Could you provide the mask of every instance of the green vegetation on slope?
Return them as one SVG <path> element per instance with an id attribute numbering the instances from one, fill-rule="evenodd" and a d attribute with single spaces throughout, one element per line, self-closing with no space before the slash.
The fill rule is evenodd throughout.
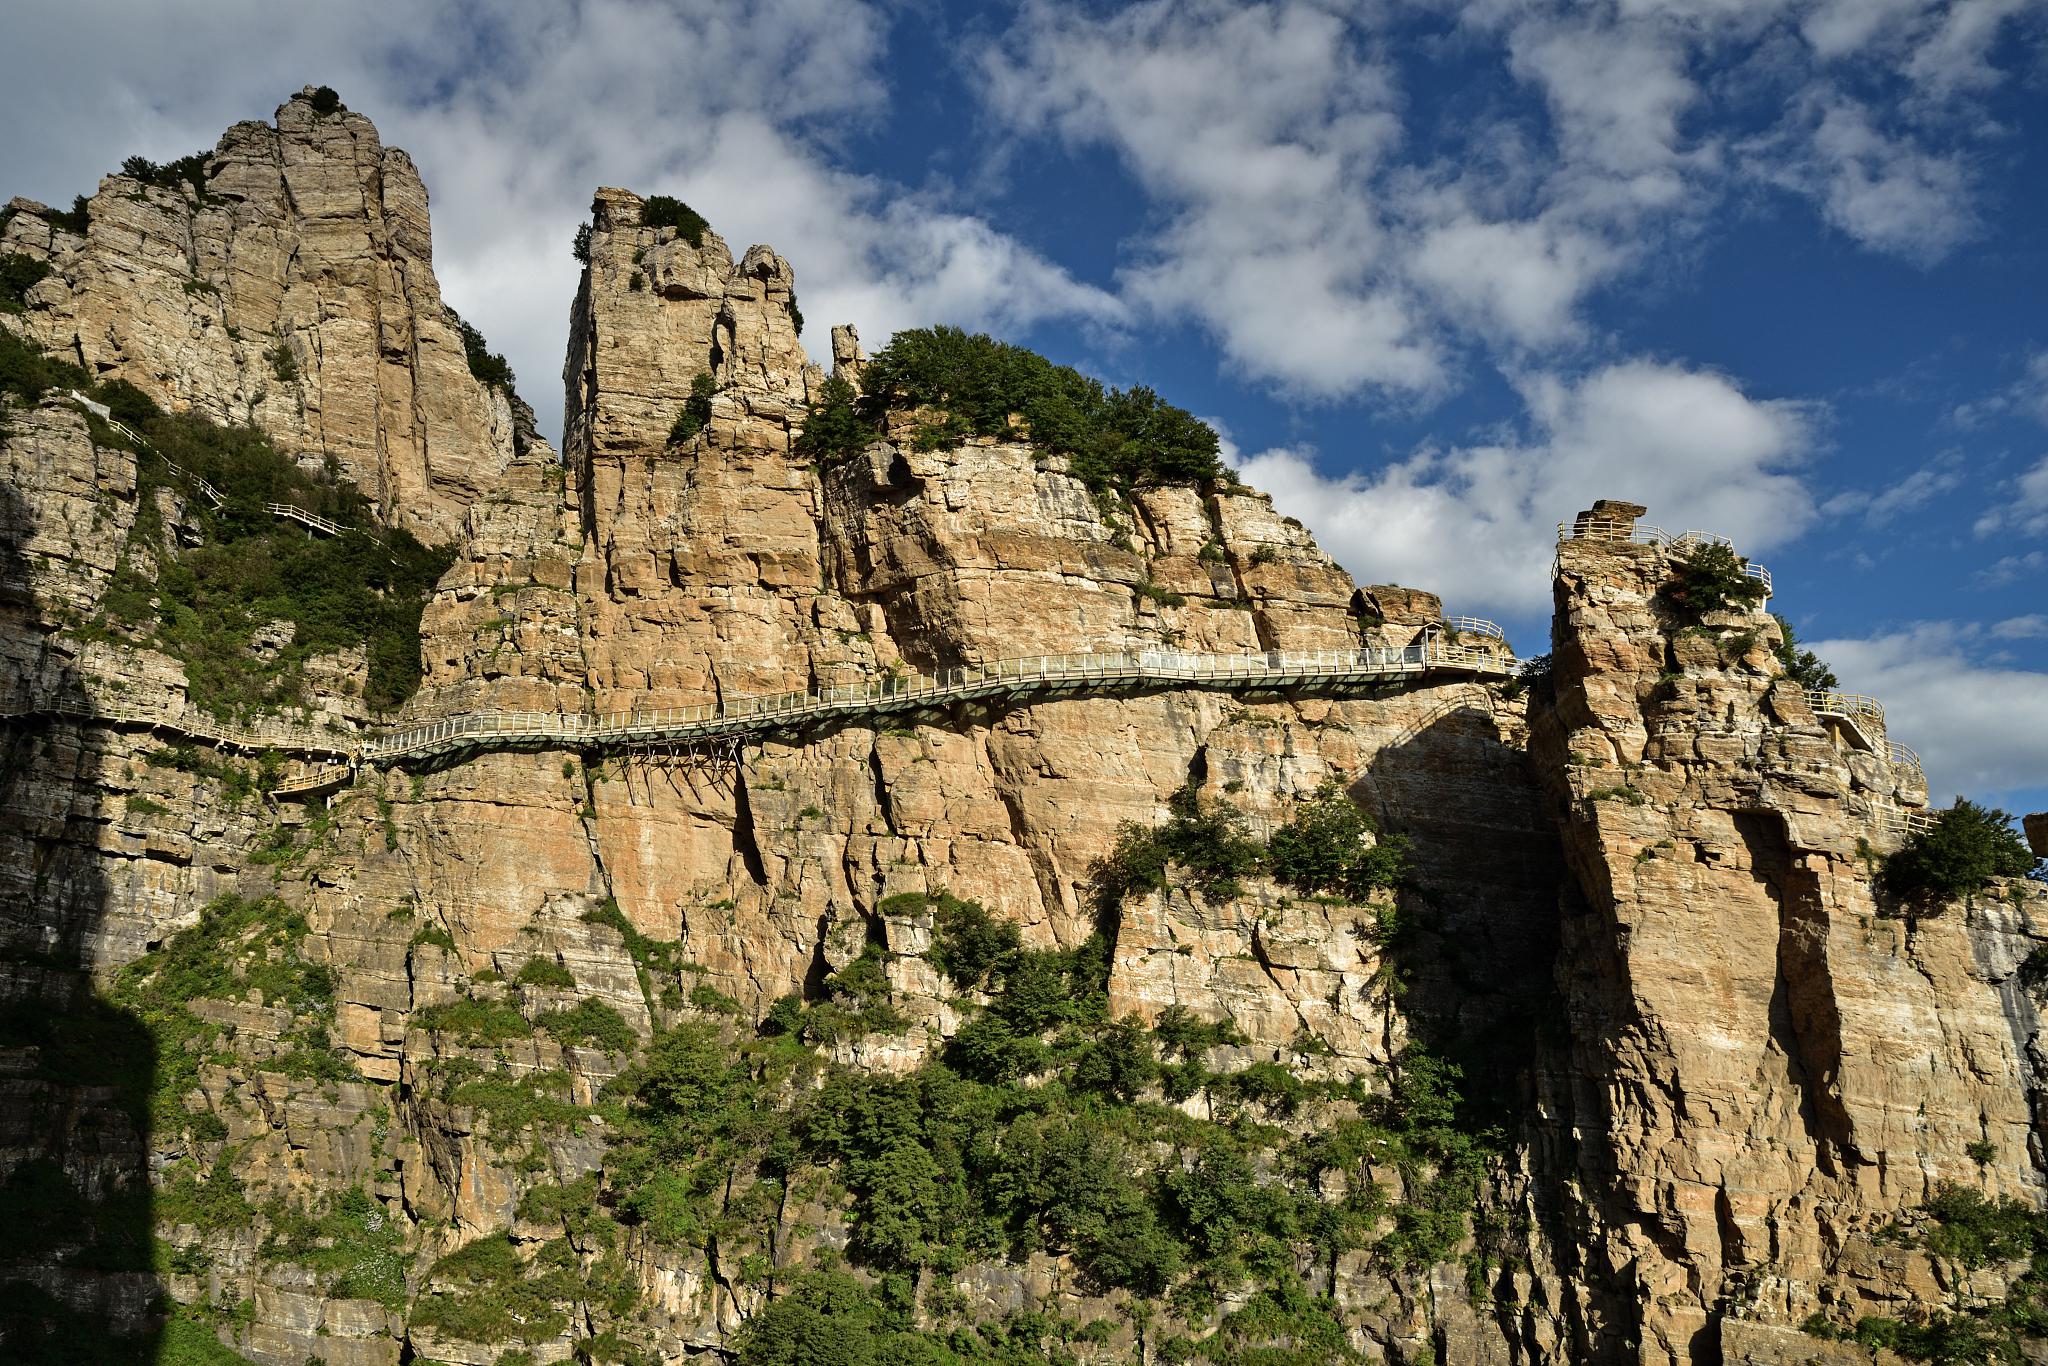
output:
<path id="1" fill-rule="evenodd" d="M 2003 1285 L 2003 1294 L 1978 1303 L 1961 1293 L 1951 1309 L 1929 1309 L 1913 1317 L 1863 1316 L 1852 1326 L 1842 1326 L 1817 1313 L 1804 1324 L 1809 1335 L 1829 1340 L 1849 1340 L 1869 1348 L 1887 1348 L 1910 1360 L 1938 1363 L 2019 1363 L 2035 1359 L 2029 1349 L 2048 1336 L 2048 1214 L 2016 1199 L 1993 1200 L 1966 1186 L 1945 1182 L 1921 1212 L 1926 1217 L 1915 1232 L 1896 1222 L 1881 1233 L 1878 1240 L 1922 1248 L 1948 1266 L 1944 1282 L 1968 1290 L 1971 1272 L 2023 1262 L 2025 1268 Z"/>
<path id="2" fill-rule="evenodd" d="M 1470 1119 L 1454 1067 L 1414 1046 L 1377 1082 L 1324 1080 L 1277 1060 L 1212 1069 L 1212 1049 L 1243 1042 L 1230 1025 L 1170 1009 L 1151 1026 L 1109 1015 L 1110 942 L 1100 933 L 1069 949 L 1026 949 L 1017 928 L 973 902 L 941 893 L 890 898 L 883 916 L 932 914 L 930 961 L 954 987 L 967 1018 L 946 1046 L 905 1076 L 831 1062 L 813 1046 L 898 1027 L 880 950 L 871 948 L 827 979 L 816 999 L 779 1001 L 753 1038 L 717 1017 L 688 1019 L 663 1033 L 606 1091 L 611 1149 L 591 1199 L 563 1197 L 564 1209 L 592 1209 L 665 1245 L 715 1248 L 720 1262 L 775 1293 L 738 1342 L 742 1363 L 1065 1360 L 1094 1329 L 1029 1314 L 972 1324 L 949 1298 L 948 1279 L 973 1264 L 1048 1252 L 1071 1257 L 1087 1286 L 1161 1304 L 1194 1335 L 1158 1343 L 1162 1359 L 1297 1364 L 1352 1359 L 1334 1305 L 1311 1288 L 1339 1255 L 1363 1250 L 1389 1270 L 1413 1272 L 1455 1257 L 1466 1242 L 1495 1137 Z M 1333 786 L 1304 801 L 1268 850 L 1227 805 L 1180 793 L 1164 826 L 1126 832 L 1119 869 L 1105 869 L 1104 896 L 1173 883 L 1220 895 L 1230 880 L 1270 870 L 1319 895 L 1378 890 L 1402 875 L 1399 846 L 1371 842 L 1365 817 Z M 776 1233 L 785 1208 L 844 1193 L 847 1249 L 786 1266 Z M 1175 1102 L 1207 1098 L 1197 1119 Z M 1227 1296 L 1244 1304 L 1217 1318 Z"/>
<path id="3" fill-rule="evenodd" d="M 1829 692 L 1839 687 L 1839 680 L 1830 667 L 1812 651 L 1801 648 L 1799 639 L 1790 621 L 1780 614 L 1772 613 L 1773 618 L 1780 628 L 1781 640 L 1776 653 L 1785 675 L 1804 689 Z"/>
<path id="4" fill-rule="evenodd" d="M 425 548 L 406 530 L 376 526 L 365 499 L 331 470 L 311 475 L 278 450 L 254 427 L 224 427 L 194 414 L 166 414 L 124 380 L 94 384 L 82 369 L 36 352 L 9 333 L 0 332 L 0 392 L 31 404 L 49 393 L 73 388 L 91 395 L 148 444 L 139 454 L 135 522 L 92 629 L 152 644 L 184 663 L 194 703 L 227 718 L 302 701 L 305 664 L 312 655 L 358 646 L 367 652 L 364 700 L 381 709 L 402 703 L 419 685 L 419 616 L 434 583 L 453 560 L 452 548 Z M 264 510 L 269 502 L 292 504 L 349 528 L 337 537 L 317 536 Z M 196 545 L 165 533 L 157 496 L 166 489 L 181 495 L 186 530 L 196 533 Z M 113 427 L 89 418 L 95 441 L 112 447 L 133 444 Z M 293 624 L 289 641 L 262 645 L 258 633 L 277 620 Z M 209 481 L 226 500 L 218 510 L 198 493 L 191 476 Z"/>
<path id="5" fill-rule="evenodd" d="M 857 400 L 848 386 L 826 384 L 810 411 L 800 450 L 826 463 L 852 458 L 879 435 L 889 410 L 923 412 L 914 439 L 920 449 L 941 449 L 973 436 L 1029 439 L 1043 450 L 1068 456 L 1074 473 L 1096 490 L 1234 478 L 1220 460 L 1217 433 L 1185 410 L 1166 403 L 1149 387 L 1116 390 L 1026 349 L 952 326 L 900 331 L 862 370 L 863 393 Z"/>

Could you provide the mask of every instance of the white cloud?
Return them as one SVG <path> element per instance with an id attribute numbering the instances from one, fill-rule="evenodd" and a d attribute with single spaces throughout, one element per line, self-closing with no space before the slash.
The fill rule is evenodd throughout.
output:
<path id="1" fill-rule="evenodd" d="M 1830 498 L 1821 507 L 1822 516 L 1860 516 L 1871 527 L 1884 527 L 1906 512 L 1917 510 L 1941 495 L 1961 486 L 1965 477 L 1961 453 L 1949 450 L 1888 488 L 1874 492 L 1859 490 L 1846 491 Z"/>
<path id="2" fill-rule="evenodd" d="M 1957 794 L 1998 800 L 2005 794 L 2048 786 L 2048 673 L 2008 667 L 1980 657 L 1976 630 L 1948 622 L 1916 624 L 1875 638 L 1822 640 L 1812 647 L 1833 666 L 1845 688 L 1879 697 L 1886 705 L 1889 734 L 1920 753 L 1937 803 Z"/>
<path id="3" fill-rule="evenodd" d="M 2010 494 L 1978 518 L 1974 530 L 1982 537 L 2008 532 L 2032 535 L 2048 534 L 2048 456 L 2044 456 L 2015 480 Z"/>
<path id="4" fill-rule="evenodd" d="M 1402 9 L 1324 7 L 1309 0 L 1158 0 L 1107 9 L 1065 0 L 1029 0 L 1012 26 L 978 55 L 985 99 L 1014 133 L 1111 151 L 1149 195 L 1155 214 L 1117 273 L 1123 297 L 1143 310 L 1205 326 L 1237 375 L 1312 397 L 1426 400 L 1456 386 L 1475 346 L 1507 366 L 1554 365 L 1593 342 L 1582 316 L 1588 297 L 1705 232 L 1730 194 L 1761 180 L 1811 200 L 1826 221 L 1868 249 L 1932 264 L 1977 231 L 1972 147 L 1996 132 L 1987 121 L 1950 118 L 1949 103 L 1999 83 L 1994 41 L 2018 0 L 1859 0 L 1853 4 L 1758 0 L 1620 0 L 1601 6 L 1553 0 L 1436 0 L 1459 30 L 1453 40 L 1413 41 Z M 1473 70 L 1523 84 L 1542 99 L 1542 118 L 1513 102 L 1452 99 L 1411 76 L 1441 51 L 1454 51 L 1462 87 Z M 1774 128 L 1732 145 L 1730 130 L 1760 102 L 1788 110 Z"/>
<path id="5" fill-rule="evenodd" d="M 1609 367 L 1574 383 L 1541 377 L 1523 385 L 1536 428 L 1526 441 L 1418 453 L 1373 475 L 1328 476 L 1318 471 L 1309 452 L 1283 447 L 1238 460 L 1240 472 L 1313 529 L 1322 545 L 1361 581 L 1396 580 L 1438 590 L 1459 608 L 1533 615 L 1548 602 L 1547 564 L 1557 525 L 1601 497 L 1627 498 L 1649 506 L 1652 521 L 1730 534 L 1745 553 L 1764 551 L 1799 534 L 1813 518 L 1812 499 L 1794 471 L 1811 444 L 1813 413 L 1800 404 L 1750 399 L 1723 375 L 1638 360 Z"/>
<path id="6" fill-rule="evenodd" d="M 2005 586 L 2040 573 L 2048 567 L 2048 552 L 2036 550 L 2016 555 L 2004 556 L 1973 576 L 1973 583 L 1980 588 L 1996 588 Z"/>
<path id="7" fill-rule="evenodd" d="M 1804 18 L 1800 27 L 1807 41 L 1821 58 L 1831 59 L 1853 55 L 1873 44 L 1915 26 L 1938 0 L 1822 0 Z"/>
<path id="8" fill-rule="evenodd" d="M 815 350 L 833 322 L 858 321 L 871 345 L 902 323 L 941 321 L 1012 327 L 1055 316 L 1114 322 L 1121 306 L 937 192 L 910 193 L 839 168 L 835 144 L 880 120 L 889 98 L 880 76 L 888 21 L 882 5 L 851 0 L 767 0 L 743 8 L 711 0 L 584 0 L 576 6 L 477 7 L 450 0 L 374 0 L 356 5 L 298 6 L 231 0 L 205 8 L 104 0 L 10 13 L 0 78 L 0 116 L 38 135 L 10 140 L 0 159 L 0 188 L 62 202 L 131 152 L 165 160 L 211 144 L 231 121 L 262 117 L 304 83 L 329 83 L 417 161 L 432 196 L 438 272 L 447 298 L 511 358 L 547 432 L 558 430 L 566 317 L 577 274 L 567 246 L 600 183 L 678 194 L 695 202 L 739 253 L 754 241 L 769 241 L 793 260 Z M 92 109 L 94 117 L 47 118 L 50 108 Z"/>
<path id="9" fill-rule="evenodd" d="M 1957 0 L 1942 15 L 1938 24 L 1913 54 L 1906 67 L 1908 74 L 1926 91 L 1944 95 L 1957 91 L 1980 91 L 1996 85 L 2002 76 L 1989 62 L 1989 54 L 2007 21 L 2037 4 L 2038 0 Z"/>
<path id="10" fill-rule="evenodd" d="M 2009 640 L 2048 639 L 2048 615 L 2030 614 L 2006 619 L 1995 623 L 1991 629 L 1994 637 Z"/>
<path id="11" fill-rule="evenodd" d="M 1811 158 L 1792 172 L 1803 190 L 1820 200 L 1826 220 L 1866 246 L 1923 263 L 1937 262 L 1976 231 L 1971 178 L 1960 154 L 1937 155 L 1910 138 L 1888 136 L 1875 127 L 1867 110 L 1846 100 L 1827 103 L 1811 135 Z"/>
<path id="12" fill-rule="evenodd" d="M 1317 395 L 1340 396 L 1368 387 L 1399 392 L 1431 391 L 1444 380 L 1442 348 L 1422 325 L 1412 293 L 1394 272 L 1393 243 L 1371 190 L 1372 179 L 1401 135 L 1393 78 L 1337 16 L 1300 4 L 1241 6 L 1208 0 L 1183 5 L 1157 0 L 1098 18 L 1044 4 L 1027 5 L 1007 43 L 985 54 L 981 67 L 990 104 L 1017 128 L 1112 147 L 1158 204 L 1166 220 L 1120 277 L 1129 298 L 1163 315 L 1193 317 L 1211 330 L 1238 369 L 1255 378 Z"/>

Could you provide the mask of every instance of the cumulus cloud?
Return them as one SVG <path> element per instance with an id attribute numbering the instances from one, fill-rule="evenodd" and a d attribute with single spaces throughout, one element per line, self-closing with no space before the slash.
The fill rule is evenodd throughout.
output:
<path id="1" fill-rule="evenodd" d="M 1987 589 L 2003 587 L 2039 574 L 2048 567 L 2048 552 L 2035 550 L 2015 555 L 2004 556 L 1973 576 L 1974 586 Z"/>
<path id="2" fill-rule="evenodd" d="M 1922 263 L 1938 261 L 1977 230 L 1972 204 L 1973 183 L 1961 153 L 1933 153 L 1914 139 L 1885 135 L 1863 107 L 1845 101 L 1827 103 L 1811 133 L 1811 154 L 1792 165 L 1790 183 L 1819 199 L 1826 220 L 1864 245 Z"/>
<path id="3" fill-rule="evenodd" d="M 1310 452 L 1282 447 L 1237 460 L 1242 475 L 1273 494 L 1277 505 L 1313 526 L 1323 546 L 1362 582 L 1397 579 L 1438 589 L 1460 609 L 1538 614 L 1548 601 L 1547 565 L 1557 525 L 1602 496 L 1635 500 L 1673 530 L 1690 527 L 1730 534 L 1745 553 L 1765 551 L 1799 534 L 1814 517 L 1813 501 L 1795 471 L 1811 444 L 1815 413 L 1803 404 L 1750 398 L 1724 375 L 1667 364 L 1637 361 L 1607 367 L 1575 382 L 1545 376 L 1523 382 L 1533 428 L 1521 441 L 1418 452 L 1376 473 L 1333 476 L 1319 471 Z"/>
<path id="4" fill-rule="evenodd" d="M 1975 525 L 1976 534 L 1987 536 L 2008 532 L 2030 535 L 2048 534 L 2048 456 L 2044 456 L 2015 480 L 2007 496 L 1979 517 Z"/>
<path id="5" fill-rule="evenodd" d="M 1991 800 L 2048 786 L 2048 673 L 2015 668 L 1985 657 L 1978 629 L 1950 622 L 1924 622 L 1873 638 L 1820 640 L 1812 648 L 1829 661 L 1847 689 L 1880 697 L 1885 702 L 1889 734 L 1919 752 L 1938 803 L 1958 793 Z"/>
<path id="6" fill-rule="evenodd" d="M 1812 201 L 1826 221 L 1868 249 L 1931 264 L 1976 231 L 1970 146 L 1982 123 L 1947 118 L 1947 103 L 2002 80 L 1991 54 L 2016 0 L 1862 0 L 1789 6 L 1778 0 L 1634 0 L 1596 7 L 1557 0 L 1438 0 L 1462 41 L 1435 45 L 1540 97 L 1544 118 L 1515 103 L 1443 103 L 1417 76 L 1433 49 L 1404 30 L 1401 10 L 1330 8 L 1303 0 L 1158 0 L 1107 9 L 1066 0 L 1032 0 L 978 60 L 986 101 L 1015 134 L 1113 153 L 1149 194 L 1157 216 L 1119 272 L 1120 293 L 1136 308 L 1205 326 L 1240 376 L 1313 397 L 1427 400 L 1457 385 L 1475 348 L 1500 364 L 1555 363 L 1589 341 L 1583 315 L 1589 297 L 1703 230 L 1731 194 L 1760 179 Z M 1755 125 L 1745 100 L 1788 111 L 1774 126 L 1731 144 L 1729 128 Z M 1871 98 L 1873 84 L 1913 98 Z"/>
<path id="7" fill-rule="evenodd" d="M 1904 513 L 1922 508 L 1936 498 L 1961 486 L 1964 480 L 1964 462 L 1960 452 L 1948 451 L 1889 487 L 1878 491 L 1850 490 L 1831 497 L 1820 508 L 1824 516 L 1859 516 L 1872 528 L 1887 526 Z"/>
<path id="8" fill-rule="evenodd" d="M 1391 70 L 1370 55 L 1341 18 L 1306 5 L 1178 4 L 1157 0 L 1100 17 L 1046 4 L 1027 6 L 1007 44 L 987 55 L 982 68 L 988 100 L 1016 128 L 1114 148 L 1166 214 L 1166 221 L 1120 278 L 1131 299 L 1162 314 L 1188 316 L 1204 322 L 1243 373 L 1315 394 L 1342 396 L 1368 386 L 1410 392 L 1435 388 L 1444 378 L 1441 349 L 1419 322 L 1416 302 L 1393 268 L 1392 243 L 1369 186 L 1401 133 Z"/>
<path id="9" fill-rule="evenodd" d="M 547 431 L 558 426 L 565 322 L 577 271 L 567 246 L 600 183 L 677 194 L 696 203 L 737 250 L 767 241 L 793 259 L 816 351 L 832 322 L 859 321 L 870 344 L 910 321 L 1018 328 L 1049 317 L 1114 323 L 1122 306 L 936 190 L 914 193 L 841 168 L 837 145 L 883 118 L 890 98 L 881 76 L 888 21 L 883 5 L 852 0 L 766 0 L 743 8 L 714 0 L 585 0 L 573 6 L 474 7 L 451 0 L 374 0 L 347 6 L 274 5 L 238 0 L 202 7 L 101 0 L 11 13 L 0 108 L 38 136 L 12 140 L 0 161 L 0 187 L 62 203 L 80 188 L 82 168 L 112 168 L 131 153 L 165 160 L 211 144 L 231 121 L 261 117 L 306 82 L 329 83 L 417 160 L 433 198 L 437 267 L 446 297 L 512 359 Z M 42 110 L 90 106 L 95 117 L 45 118 Z"/>

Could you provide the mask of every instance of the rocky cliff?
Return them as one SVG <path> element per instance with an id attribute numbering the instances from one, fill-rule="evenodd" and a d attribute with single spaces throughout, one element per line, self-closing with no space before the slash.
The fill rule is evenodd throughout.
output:
<path id="1" fill-rule="evenodd" d="M 434 541 L 447 539 L 467 506 L 492 487 L 523 436 L 508 384 L 473 376 L 460 321 L 442 303 L 434 274 L 427 191 L 406 153 L 383 146 L 371 121 L 309 88 L 277 109 L 274 123 L 246 122 L 229 129 L 214 150 L 162 168 L 134 161 L 65 214 L 17 197 L 0 220 L 0 249 L 48 265 L 18 319 L 31 338 L 98 375 L 125 378 L 168 409 L 196 411 L 222 423 L 252 423 L 313 466 L 330 461 L 391 519 Z"/>
<path id="2" fill-rule="evenodd" d="M 1638 536 L 1635 507 L 1603 505 L 1560 542 L 1552 669 L 1518 677 L 1501 642 L 1456 632 L 1426 591 L 1353 584 L 1300 527 L 1232 478 L 1105 485 L 1023 427 L 935 442 L 919 411 L 888 409 L 850 457 L 823 458 L 801 440 L 828 379 L 800 347 L 793 267 L 764 245 L 739 255 L 673 202 L 599 190 L 569 330 L 564 451 L 520 434 L 517 399 L 472 374 L 432 278 L 423 189 L 365 120 L 307 91 L 170 185 L 110 177 L 77 232 L 33 205 L 10 215 L 6 248 L 51 267 L 0 325 L 88 373 L 14 391 L 5 423 L 6 907 L 6 1200 L 48 1231 L 5 1259 L 4 1342 L 57 1359 L 216 1349 L 270 1364 L 608 1360 L 845 1360 L 1642 1361 L 1870 1359 L 1835 1330 L 1992 1305 L 2024 1263 L 1930 1252 L 1923 1209 L 1958 1189 L 2038 1205 L 2036 1010 L 2025 979 L 2048 906 L 2030 883 L 1909 915 L 1877 896 L 1872 869 L 1912 829 L 1926 794 L 1878 727 L 1788 683 L 1755 603 L 1702 612 L 1673 595 L 1700 543 Z M 251 534 L 152 454 L 173 427 L 110 423 L 71 389 L 123 377 L 158 407 L 257 424 L 315 480 L 352 479 L 371 519 L 453 542 L 453 561 L 422 601 L 418 690 L 373 724 L 348 650 L 307 657 L 295 729 L 192 702 L 220 662 L 124 623 L 119 595 L 180 602 L 174 577 L 210 534 Z M 700 740 L 496 740 L 292 784 L 389 726 L 447 718 L 657 713 L 787 691 L 873 688 L 1070 651 L 1120 659 L 1393 660 L 1382 673 L 1233 684 L 1017 689 Z M 311 631 L 310 619 L 232 636 L 245 655 Z M 835 331 L 835 372 L 859 387 L 865 361 L 851 328 Z"/>

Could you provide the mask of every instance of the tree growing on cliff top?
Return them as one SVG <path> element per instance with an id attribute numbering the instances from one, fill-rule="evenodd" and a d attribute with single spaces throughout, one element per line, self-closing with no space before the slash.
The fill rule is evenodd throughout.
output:
<path id="1" fill-rule="evenodd" d="M 1119 391 L 1024 348 L 942 325 L 898 333 L 862 370 L 863 394 L 855 411 L 872 434 L 879 434 L 889 411 L 917 410 L 923 413 L 912 437 L 920 449 L 944 449 L 974 436 L 1029 441 L 1044 451 L 1068 456 L 1071 471 L 1096 490 L 1235 478 L 1220 462 L 1218 436 L 1206 424 L 1143 386 Z M 865 443 L 843 438 L 835 453 L 839 459 L 857 452 Z M 811 408 L 812 420 L 829 415 L 822 401 Z"/>
<path id="2" fill-rule="evenodd" d="M 1694 550 L 1664 587 L 1665 596 L 1694 620 L 1713 612 L 1749 610 L 1765 599 L 1767 591 L 1761 581 L 1745 574 L 1745 562 L 1728 546 L 1707 543 Z"/>
<path id="3" fill-rule="evenodd" d="M 1940 814 L 1933 829 L 1913 834 L 1900 849 L 1886 858 L 1880 871 L 1883 892 L 1910 906 L 1925 907 L 1982 893 L 1998 878 L 2024 876 L 2034 868 L 2036 859 L 2012 824 L 2012 815 L 1961 798 Z"/>
<path id="4" fill-rule="evenodd" d="M 643 227 L 675 229 L 678 236 L 694 248 L 701 247 L 704 235 L 710 228 L 708 221 L 685 203 L 674 197 L 665 195 L 653 195 L 644 200 L 641 207 L 640 222 Z"/>
<path id="5" fill-rule="evenodd" d="M 1830 667 L 1812 651 L 1801 649 L 1798 637 L 1791 623 L 1783 616 L 1773 612 L 1772 616 L 1780 628 L 1781 638 L 1776 654 L 1786 676 L 1807 690 L 1828 691 L 1839 687 L 1839 680 Z"/>

